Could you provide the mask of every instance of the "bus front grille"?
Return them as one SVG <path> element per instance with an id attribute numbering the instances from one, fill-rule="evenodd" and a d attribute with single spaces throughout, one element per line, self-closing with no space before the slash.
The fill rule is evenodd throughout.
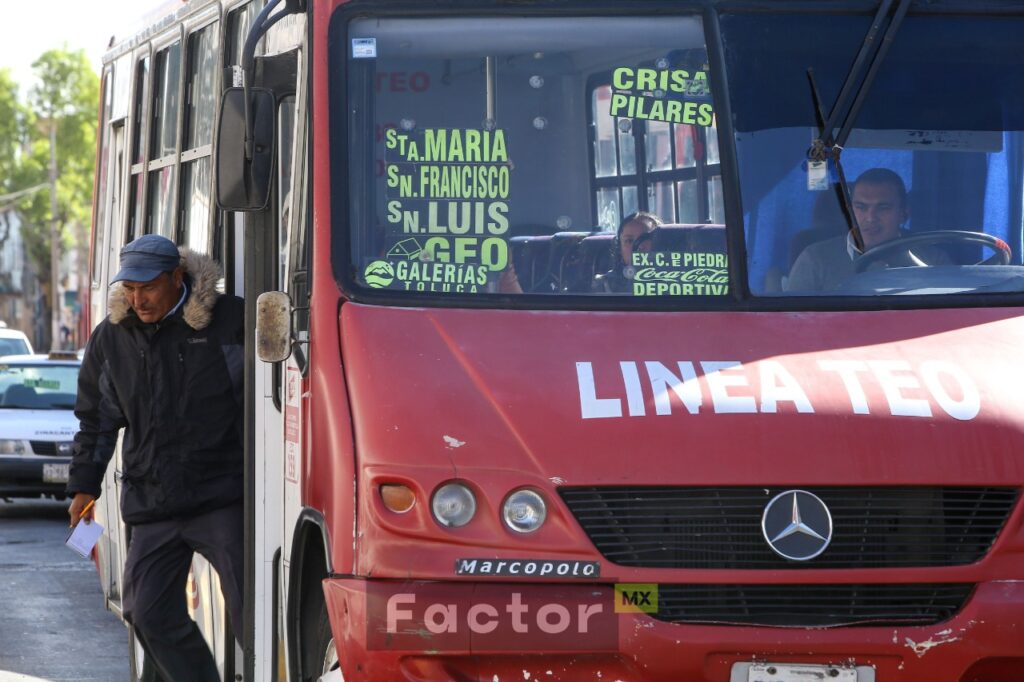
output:
<path id="1" fill-rule="evenodd" d="M 803 487 L 820 498 L 830 510 L 833 526 L 832 542 L 818 557 L 802 562 L 788 560 L 774 553 L 762 535 L 761 520 L 766 504 L 777 494 L 800 486 L 772 488 L 731 487 L 715 488 L 679 487 L 560 487 L 560 495 L 601 554 L 613 564 L 642 568 L 684 568 L 731 569 L 928 567 L 971 564 L 982 558 L 991 547 L 1019 498 L 1016 487 Z"/>
<path id="2" fill-rule="evenodd" d="M 658 612 L 650 614 L 660 620 L 675 623 L 796 627 L 916 626 L 932 625 L 949 619 L 961 609 L 975 586 L 970 584 L 848 584 L 669 585 L 658 585 Z"/>

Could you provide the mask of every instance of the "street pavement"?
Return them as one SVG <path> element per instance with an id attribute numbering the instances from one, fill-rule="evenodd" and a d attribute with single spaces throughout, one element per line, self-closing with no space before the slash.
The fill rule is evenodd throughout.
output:
<path id="1" fill-rule="evenodd" d="M 0 500 L 0 682 L 125 682 L 129 681 L 128 642 L 127 630 L 115 615 L 105 609 L 98 577 L 93 562 L 82 558 L 63 545 L 67 534 L 67 502 L 36 500 L 16 500 L 8 503 Z"/>

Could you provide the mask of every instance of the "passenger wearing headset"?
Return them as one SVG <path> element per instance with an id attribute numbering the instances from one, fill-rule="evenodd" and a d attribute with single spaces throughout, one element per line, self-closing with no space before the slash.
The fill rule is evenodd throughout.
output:
<path id="1" fill-rule="evenodd" d="M 651 250 L 652 240 L 641 240 L 643 245 L 637 244 L 641 237 L 654 231 L 662 225 L 661 219 L 653 213 L 645 212 L 635 212 L 625 217 L 618 227 L 617 234 L 612 247 L 613 267 L 606 272 L 595 276 L 591 291 L 597 293 L 631 293 L 634 268 L 632 262 L 632 255 L 635 250 Z"/>

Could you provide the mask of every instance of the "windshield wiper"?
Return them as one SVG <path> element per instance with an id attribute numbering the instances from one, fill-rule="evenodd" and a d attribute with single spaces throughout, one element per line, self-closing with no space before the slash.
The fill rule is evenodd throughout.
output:
<path id="1" fill-rule="evenodd" d="M 835 166 L 843 209 L 856 247 L 860 251 L 864 251 L 864 242 L 852 206 L 850 191 L 841 164 L 841 154 L 869 90 L 909 7 L 911 0 L 900 0 L 882 38 L 878 42 L 878 34 L 890 13 L 894 0 L 882 0 L 877 12 L 829 116 L 826 118 L 812 67 L 807 70 L 817 116 L 821 128 L 819 136 L 813 143 L 807 154 L 809 161 L 827 163 L 830 158 Z M 842 119 L 839 135 L 833 137 L 833 132 Z M 852 96 L 852 104 L 848 104 Z"/>

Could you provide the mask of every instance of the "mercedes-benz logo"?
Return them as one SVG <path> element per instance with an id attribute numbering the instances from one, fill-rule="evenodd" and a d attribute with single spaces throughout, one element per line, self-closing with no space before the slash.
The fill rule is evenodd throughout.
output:
<path id="1" fill-rule="evenodd" d="M 788 490 L 777 495 L 766 505 L 762 518 L 762 534 L 773 551 L 784 558 L 797 561 L 807 561 L 820 555 L 828 546 L 832 538 L 833 527 L 830 513 L 826 505 L 814 494 L 801 490 Z"/>

